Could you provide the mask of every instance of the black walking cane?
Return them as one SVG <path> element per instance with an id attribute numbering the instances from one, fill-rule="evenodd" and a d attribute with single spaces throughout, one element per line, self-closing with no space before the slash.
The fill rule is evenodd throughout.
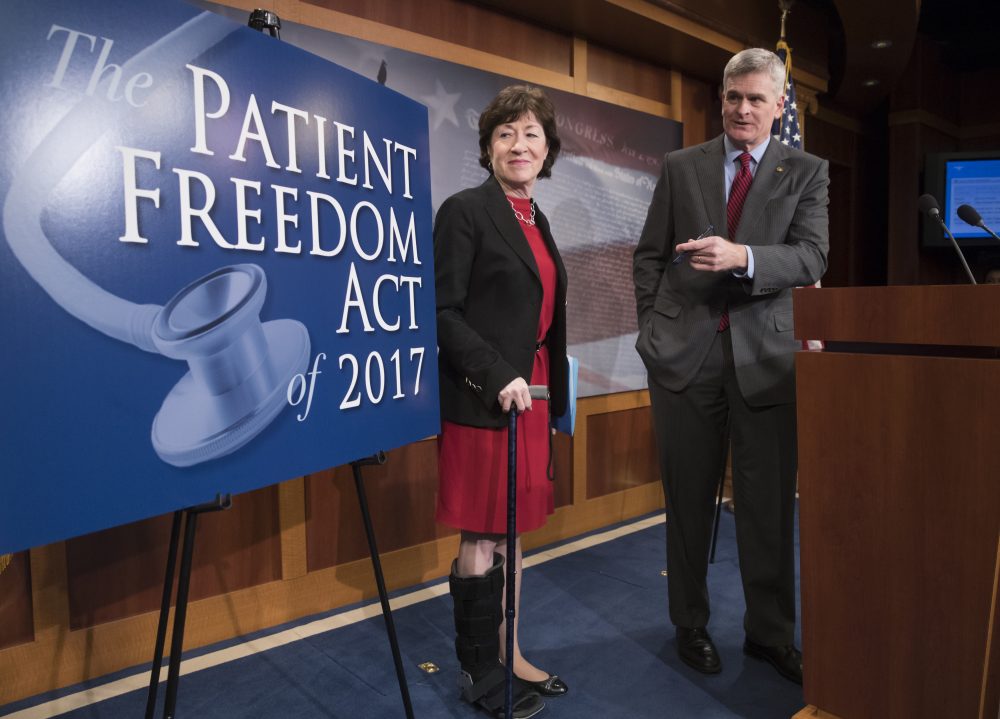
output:
<path id="1" fill-rule="evenodd" d="M 516 549 L 516 479 L 517 457 L 516 445 L 518 409 L 512 403 L 508 417 L 508 474 L 507 539 L 506 586 L 506 658 L 505 691 L 505 719 L 512 719 L 513 691 L 513 668 L 515 600 L 515 592 L 514 583 L 515 579 L 514 560 Z"/>
<path id="2" fill-rule="evenodd" d="M 516 521 L 517 419 L 519 412 L 513 403 L 509 410 L 508 427 L 507 546 L 506 579 L 506 640 L 505 719 L 512 719 L 513 697 L 513 672 L 515 601 L 515 572 L 514 561 L 516 550 Z M 549 395 L 547 385 L 529 385 L 529 395 L 532 400 L 549 400 Z"/>

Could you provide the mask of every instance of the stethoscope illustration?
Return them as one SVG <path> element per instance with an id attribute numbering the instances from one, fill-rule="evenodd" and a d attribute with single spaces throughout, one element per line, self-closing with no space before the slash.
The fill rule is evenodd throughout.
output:
<path id="1" fill-rule="evenodd" d="M 169 392 L 152 422 L 151 440 L 158 457 L 171 465 L 186 467 L 224 456 L 242 447 L 268 426 L 286 404 L 286 388 L 293 376 L 306 371 L 310 353 L 309 333 L 303 324 L 290 318 L 262 323 L 259 315 L 266 295 L 266 275 L 257 264 L 240 264 L 222 267 L 190 283 L 164 305 L 135 304 L 103 290 L 68 263 L 51 244 L 41 225 L 43 210 L 55 187 L 108 127 L 109 102 L 89 97 L 71 110 L 35 148 L 13 180 L 3 208 L 4 233 L 13 252 L 28 273 L 55 302 L 72 315 L 109 337 L 188 363 L 189 370 Z M 164 67 L 182 66 L 239 28 L 211 13 L 202 13 L 152 44 L 121 66 L 124 72 L 142 63 L 156 63 Z"/>

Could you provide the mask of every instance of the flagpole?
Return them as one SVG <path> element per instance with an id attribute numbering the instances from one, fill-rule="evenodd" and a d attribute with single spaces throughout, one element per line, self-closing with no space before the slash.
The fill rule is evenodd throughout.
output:
<path id="1" fill-rule="evenodd" d="M 780 29 L 779 46 L 785 42 L 786 34 L 786 19 L 791 10 L 794 0 L 778 0 L 778 5 L 781 12 L 780 22 L 781 21 Z"/>
<path id="2" fill-rule="evenodd" d="M 777 0 L 780 11 L 780 33 L 775 52 L 784 62 L 785 70 L 784 87 L 786 108 L 784 118 L 789 112 L 787 105 L 795 101 L 794 92 L 792 88 L 792 57 L 791 49 L 786 40 L 786 22 L 795 0 Z M 799 135 L 795 145 L 801 148 L 804 142 L 804 135 L 796 113 L 794 121 L 797 126 L 796 131 Z M 777 134 L 780 142 L 784 140 L 781 131 L 783 123 L 779 121 L 775 121 L 779 130 Z"/>
<path id="3" fill-rule="evenodd" d="M 775 52 L 783 59 L 785 67 L 785 105 L 781 118 L 775 121 L 774 126 L 777 130 L 775 134 L 777 142 L 804 150 L 804 130 L 800 119 L 792 75 L 792 53 L 786 39 L 786 21 L 795 0 L 778 0 L 778 5 L 781 12 L 780 17 L 780 33 Z M 822 340 L 802 340 L 802 346 L 803 350 L 822 350 L 824 346 Z M 817 281 L 812 287 L 821 287 L 821 282 Z"/>

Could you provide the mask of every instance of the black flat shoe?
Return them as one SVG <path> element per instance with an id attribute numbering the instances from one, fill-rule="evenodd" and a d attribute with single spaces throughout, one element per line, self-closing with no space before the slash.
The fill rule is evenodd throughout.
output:
<path id="1" fill-rule="evenodd" d="M 745 655 L 770 663 L 782 677 L 797 684 L 802 685 L 803 680 L 802 669 L 802 653 L 792 645 L 770 647 L 757 644 L 746 638 L 743 649 Z"/>
<path id="2" fill-rule="evenodd" d="M 690 628 L 676 627 L 676 633 L 679 657 L 689 666 L 698 671 L 705 674 L 718 674 L 721 670 L 721 661 L 713 642 L 705 628 Z"/>
<path id="3" fill-rule="evenodd" d="M 551 675 L 543 680 L 535 682 L 517 678 L 540 695 L 544 697 L 557 697 L 565 695 L 568 691 L 568 687 L 566 683 L 556 675 Z"/>

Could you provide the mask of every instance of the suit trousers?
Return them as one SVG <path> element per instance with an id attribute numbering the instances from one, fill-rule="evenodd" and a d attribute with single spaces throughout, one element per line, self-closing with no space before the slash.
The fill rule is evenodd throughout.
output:
<path id="1" fill-rule="evenodd" d="M 728 425 L 733 457 L 733 485 L 738 553 L 746 607 L 744 626 L 747 637 L 760 645 L 775 646 L 793 644 L 795 622 L 794 559 L 794 532 L 797 453 L 794 403 L 757 407 L 748 406 L 740 392 L 734 368 L 730 329 L 718 333 L 706 358 L 691 384 L 676 393 L 658 384 L 654 373 L 649 374 L 649 387 L 666 504 L 668 587 L 670 619 L 677 627 L 694 628 L 707 626 L 710 612 L 707 585 L 708 558 L 717 489 L 724 467 L 724 443 Z"/>

